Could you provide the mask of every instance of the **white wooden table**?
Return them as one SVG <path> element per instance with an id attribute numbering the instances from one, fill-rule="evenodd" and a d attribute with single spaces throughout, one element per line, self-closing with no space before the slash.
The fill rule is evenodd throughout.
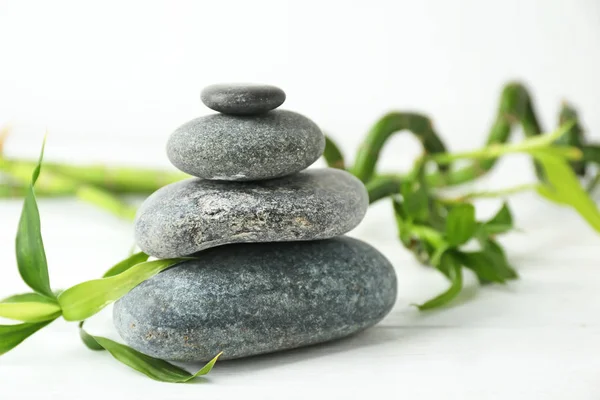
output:
<path id="1" fill-rule="evenodd" d="M 508 285 L 478 288 L 473 279 L 468 280 L 468 289 L 452 307 L 420 314 L 410 304 L 428 299 L 447 285 L 440 274 L 419 265 L 399 244 L 389 204 L 385 201 L 369 210 L 366 220 L 351 234 L 369 242 L 384 252 L 396 267 L 399 279 L 399 295 L 396 307 L 382 323 L 360 335 L 328 344 L 277 354 L 219 363 L 205 381 L 176 385 L 155 382 L 113 360 L 109 354 L 88 351 L 79 341 L 76 325 L 58 321 L 29 339 L 16 349 L 0 358 L 0 398 L 10 400 L 39 398 L 52 399 L 271 399 L 343 398 L 450 399 L 600 399 L 600 237 L 583 223 L 572 211 L 547 204 L 528 194 L 516 196 L 512 202 L 518 226 L 526 232 L 510 234 L 504 240 L 511 260 L 517 267 L 522 279 Z M 41 200 L 40 207 L 52 282 L 55 288 L 65 287 L 98 276 L 112 264 L 126 255 L 132 243 L 131 225 L 74 200 Z M 4 296 L 25 290 L 16 270 L 13 241 L 21 205 L 20 201 L 0 202 L 0 295 Z M 90 332 L 116 337 L 110 321 L 110 310 L 105 310 L 88 324 Z M 495 202 L 483 202 L 477 212 L 490 215 L 499 205 Z"/>

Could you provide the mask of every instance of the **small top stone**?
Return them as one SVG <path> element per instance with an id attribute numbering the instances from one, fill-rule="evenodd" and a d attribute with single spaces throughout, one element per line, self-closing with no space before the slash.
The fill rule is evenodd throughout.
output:
<path id="1" fill-rule="evenodd" d="M 201 101 L 208 107 L 218 112 L 233 115 L 256 115 L 264 113 L 279 107 L 285 101 L 286 97 L 284 91 L 277 87 L 269 85 L 255 84 L 230 83 L 228 84 L 216 84 L 208 86 L 201 91 Z"/>

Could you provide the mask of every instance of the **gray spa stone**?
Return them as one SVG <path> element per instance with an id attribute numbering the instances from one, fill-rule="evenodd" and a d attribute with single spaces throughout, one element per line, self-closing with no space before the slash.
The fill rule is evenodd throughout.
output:
<path id="1" fill-rule="evenodd" d="M 113 313 L 114 323 L 120 335 L 129 346 L 150 356 L 176 361 L 207 361 L 223 350 L 222 359 L 231 359 L 295 348 L 336 339 L 358 332 L 379 322 L 391 309 L 395 302 L 397 289 L 396 275 L 389 261 L 372 246 L 347 236 L 321 241 L 227 245 L 197 253 L 198 260 L 187 261 L 161 273 L 139 285 L 115 304 Z"/>
<path id="2" fill-rule="evenodd" d="M 275 178 L 301 171 L 318 159 L 323 152 L 325 144 L 324 136 L 316 124 L 300 114 L 284 110 L 275 110 L 259 116 L 246 117 L 217 114 L 201 117 L 188 122 L 171 134 L 167 144 L 167 155 L 173 165 L 179 169 L 196 177 L 215 180 L 249 181 Z"/>
<path id="3" fill-rule="evenodd" d="M 229 84 L 217 84 L 211 85 L 203 89 L 201 93 L 201 101 L 208 107 L 216 111 L 227 114 L 236 115 L 255 115 L 267 112 L 280 106 L 285 101 L 286 97 L 284 91 L 277 87 L 269 85 L 240 83 L 231 83 Z"/>
<path id="4" fill-rule="evenodd" d="M 358 225 L 365 215 L 368 205 L 368 195 L 363 184 L 351 174 L 338 169 L 312 169 L 278 179 L 253 182 L 229 182 L 205 180 L 193 178 L 165 186 L 149 196 L 139 209 L 135 221 L 135 235 L 138 246 L 146 253 L 159 258 L 168 258 L 188 255 L 207 248 L 230 243 L 288 241 L 326 239 L 344 234 Z"/>

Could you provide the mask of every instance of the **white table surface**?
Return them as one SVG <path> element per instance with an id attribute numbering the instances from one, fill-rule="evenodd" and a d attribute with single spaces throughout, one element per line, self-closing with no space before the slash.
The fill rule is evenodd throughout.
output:
<path id="1" fill-rule="evenodd" d="M 425 300 L 442 290 L 447 284 L 440 274 L 417 264 L 398 242 L 389 203 L 384 202 L 371 208 L 364 222 L 351 234 L 369 242 L 381 250 L 395 265 L 399 279 L 399 294 L 396 306 L 383 322 L 365 332 L 344 340 L 308 348 L 242 360 L 219 363 L 207 378 L 194 384 L 170 384 L 155 382 L 113 360 L 107 352 L 90 352 L 79 342 L 76 325 L 57 321 L 0 359 L 0 399 L 199 399 L 242 398 L 246 399 L 369 398 L 376 396 L 405 399 L 600 399 L 600 237 L 583 223 L 573 212 L 538 200 L 532 193 L 514 197 L 512 203 L 518 225 L 525 232 L 509 234 L 503 240 L 513 264 L 517 266 L 521 279 L 505 286 L 477 287 L 471 276 L 461 298 L 445 309 L 420 314 L 409 304 Z M 44 200 L 40 206 L 52 282 L 55 288 L 65 287 L 98 276 L 112 264 L 126 255 L 132 243 L 131 225 L 75 200 Z M 0 207 L 0 297 L 24 290 L 14 260 L 13 241 L 21 205 L 20 201 L 2 201 Z M 110 310 L 105 310 L 89 322 L 90 332 L 116 337 L 110 321 Z M 477 211 L 483 215 L 490 215 L 499 203 L 485 200 Z"/>

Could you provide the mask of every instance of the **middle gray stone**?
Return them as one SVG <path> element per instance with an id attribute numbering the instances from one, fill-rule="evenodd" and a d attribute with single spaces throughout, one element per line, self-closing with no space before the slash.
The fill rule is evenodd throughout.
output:
<path id="1" fill-rule="evenodd" d="M 165 186 L 150 196 L 138 210 L 135 223 L 136 242 L 143 251 L 158 258 L 168 258 L 189 255 L 204 249 L 229 243 L 250 242 L 270 242 L 327 239 L 344 234 L 358 225 L 365 215 L 368 205 L 368 195 L 363 184 L 351 174 L 338 169 L 314 169 L 277 179 L 253 182 L 226 182 L 196 179 L 190 179 Z"/>
<path id="2" fill-rule="evenodd" d="M 248 181 L 275 178 L 295 173 L 305 169 L 319 158 L 323 152 L 325 145 L 324 136 L 316 124 L 306 117 L 294 112 L 283 110 L 274 110 L 261 115 L 251 116 L 238 116 L 219 114 L 209 115 L 192 120 L 178 128 L 169 138 L 167 146 L 167 155 L 171 162 L 179 169 L 196 177 L 215 180 Z"/>

